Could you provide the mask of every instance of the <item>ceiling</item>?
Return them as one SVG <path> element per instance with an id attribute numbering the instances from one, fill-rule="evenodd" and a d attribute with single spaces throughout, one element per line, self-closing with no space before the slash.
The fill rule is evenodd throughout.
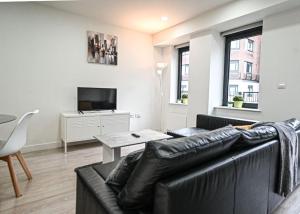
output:
<path id="1" fill-rule="evenodd" d="M 207 11 L 233 1 L 235 0 L 80 0 L 78 1 L 67 1 L 47 2 L 43 3 L 59 9 L 94 18 L 102 22 L 143 32 L 152 34 L 185 21 Z M 169 20 L 165 21 L 160 20 L 162 16 L 167 16 Z"/>

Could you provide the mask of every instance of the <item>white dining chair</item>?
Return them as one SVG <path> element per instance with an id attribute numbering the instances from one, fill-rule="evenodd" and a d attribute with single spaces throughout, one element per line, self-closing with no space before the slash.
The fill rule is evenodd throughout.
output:
<path id="1" fill-rule="evenodd" d="M 13 157 L 17 157 L 24 171 L 27 176 L 28 180 L 31 180 L 32 178 L 31 172 L 30 172 L 26 162 L 20 150 L 23 148 L 27 141 L 27 130 L 29 123 L 30 118 L 35 114 L 36 114 L 40 111 L 39 110 L 35 110 L 35 111 L 24 114 L 19 120 L 16 126 L 9 137 L 6 141 L 0 141 L 0 160 L 7 162 L 11 178 L 15 192 L 16 197 L 18 197 L 22 196 L 18 183 L 18 181 L 14 170 L 13 161 Z"/>

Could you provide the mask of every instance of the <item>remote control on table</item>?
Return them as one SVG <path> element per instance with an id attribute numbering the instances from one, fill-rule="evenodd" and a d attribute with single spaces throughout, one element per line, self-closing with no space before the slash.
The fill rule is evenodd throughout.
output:
<path id="1" fill-rule="evenodd" d="M 140 138 L 140 135 L 133 133 L 131 135 L 136 138 Z"/>

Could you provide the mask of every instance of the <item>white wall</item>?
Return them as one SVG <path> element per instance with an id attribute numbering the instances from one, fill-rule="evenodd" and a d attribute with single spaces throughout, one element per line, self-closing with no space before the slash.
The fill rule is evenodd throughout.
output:
<path id="1" fill-rule="evenodd" d="M 129 111 L 135 114 L 140 114 L 141 118 L 132 121 L 132 129 L 151 128 L 160 128 L 159 113 L 159 105 L 157 101 L 158 87 L 158 79 L 154 71 L 154 55 L 151 36 L 121 28 L 98 23 L 91 19 L 32 3 L 0 3 L 0 113 L 7 113 L 19 115 L 36 108 L 40 109 L 40 114 L 33 119 L 29 133 L 29 145 L 57 142 L 59 138 L 59 112 L 76 110 L 76 90 L 77 86 L 98 87 L 118 87 L 118 109 Z M 119 61 L 118 66 L 112 66 L 87 63 L 87 30 L 95 31 L 117 35 L 119 40 Z M 0 138 L 7 135 L 8 126 L 1 125 L 0 129 L 1 133 Z"/>
<path id="2" fill-rule="evenodd" d="M 189 82 L 189 94 L 188 117 L 188 127 L 195 126 L 196 122 L 195 118 L 197 114 L 202 113 L 208 113 L 209 109 L 208 110 L 210 79 L 210 68 L 211 46 L 211 38 L 212 40 L 211 34 L 204 33 L 206 34 L 202 35 L 195 38 L 191 39 L 190 44 L 190 59 Z"/>
<path id="3" fill-rule="evenodd" d="M 209 91 L 209 95 L 208 112 L 209 114 L 213 113 L 214 109 L 215 106 L 219 106 L 222 105 L 223 89 L 224 66 L 224 59 L 225 39 L 217 32 L 213 31 L 212 33 L 211 31 L 211 49 L 210 68 Z"/>
<path id="4" fill-rule="evenodd" d="M 300 40 L 299 42 L 300 34 L 300 9 L 290 11 L 279 15 L 267 18 L 264 21 L 264 28 L 262 48 L 261 75 L 261 87 L 262 95 L 260 100 L 263 117 L 267 119 L 284 119 L 288 117 L 298 117 L 300 120 L 300 101 L 299 97 L 300 89 Z M 280 90 L 277 87 L 280 82 L 286 83 L 288 89 Z"/>

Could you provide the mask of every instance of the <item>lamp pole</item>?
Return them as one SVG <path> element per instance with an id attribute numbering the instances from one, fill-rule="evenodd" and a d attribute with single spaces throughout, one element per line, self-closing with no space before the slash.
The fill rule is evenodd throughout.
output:
<path id="1" fill-rule="evenodd" d="M 161 119 L 160 123 L 160 127 L 161 131 L 163 127 L 162 125 L 162 121 L 163 105 L 163 94 L 164 96 L 163 89 L 163 73 L 165 72 L 163 72 L 167 65 L 166 63 L 157 63 L 157 69 L 156 71 L 159 76 L 160 82 L 160 115 Z"/>

